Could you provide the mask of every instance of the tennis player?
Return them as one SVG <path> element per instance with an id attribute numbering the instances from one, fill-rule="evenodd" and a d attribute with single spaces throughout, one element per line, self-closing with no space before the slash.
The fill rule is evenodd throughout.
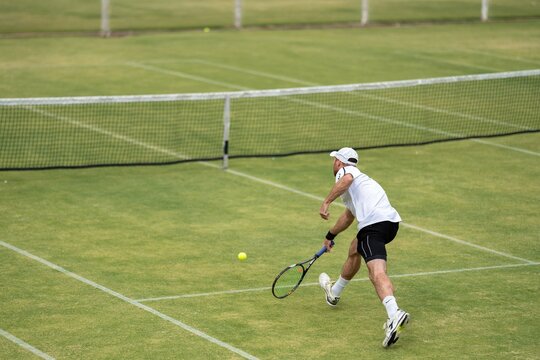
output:
<path id="1" fill-rule="evenodd" d="M 358 154 L 354 149 L 345 147 L 329 154 L 334 158 L 333 167 L 333 172 L 335 176 L 335 184 L 320 207 L 320 216 L 327 221 L 330 215 L 328 211 L 330 204 L 340 196 L 347 208 L 326 235 L 324 244 L 329 252 L 331 248 L 331 241 L 340 233 L 349 227 L 356 219 L 358 223 L 358 232 L 355 238 L 351 242 L 347 259 L 344 264 L 339 278 L 334 284 L 326 273 L 321 273 L 319 277 L 319 284 L 324 291 L 328 305 L 336 306 L 339 302 L 342 291 L 359 270 L 361 263 L 360 255 L 364 260 L 369 271 L 369 277 L 379 298 L 386 309 L 389 319 L 384 323 L 385 337 L 382 344 L 385 348 L 390 346 L 396 342 L 404 325 L 408 323 L 410 315 L 399 308 L 393 293 L 393 286 L 386 272 L 387 253 L 385 248 L 396 236 L 401 218 L 397 211 L 392 207 L 384 190 L 377 182 L 361 172 L 357 167 L 358 161 Z"/>

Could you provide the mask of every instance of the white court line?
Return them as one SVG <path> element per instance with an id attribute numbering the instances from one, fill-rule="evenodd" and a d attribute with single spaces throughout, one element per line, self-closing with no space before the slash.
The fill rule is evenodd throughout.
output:
<path id="1" fill-rule="evenodd" d="M 55 264 L 21 249 L 3 241 L 0 241 L 0 245 L 19 254 L 36 261 L 59 272 L 72 278 L 104 292 L 123 301 L 128 303 L 142 310 L 146 311 L 183 329 L 212 343 L 222 347 L 247 359 L 255 360 L 257 358 L 250 354 L 229 344 L 215 338 L 197 329 L 139 302 L 110 289 L 106 287 L 65 269 Z"/>
<path id="2" fill-rule="evenodd" d="M 106 130 L 99 127 L 73 120 L 67 117 L 58 115 L 47 111 L 35 108 L 31 106 L 24 106 L 24 108 L 35 113 L 58 120 L 66 122 L 75 126 L 79 127 L 118 139 L 133 145 L 139 146 L 150 150 L 166 154 L 175 157 L 182 159 L 188 159 L 188 157 L 176 152 L 160 147 L 156 146 L 143 142 L 139 141 L 135 139 Z"/>
<path id="3" fill-rule="evenodd" d="M 467 119 L 474 120 L 512 127 L 524 130 L 532 130 L 531 128 L 502 121 L 495 120 L 473 115 L 441 109 L 419 104 L 392 99 L 390 98 L 367 94 L 362 92 L 353 94 L 365 97 L 389 103 L 401 105 L 433 112 L 460 117 Z M 320 84 L 301 80 L 290 77 L 267 73 L 268 72 L 257 71 L 245 68 L 240 68 L 233 66 L 220 64 L 208 61 L 196 59 L 190 61 L 218 68 L 264 77 L 275 79 L 308 86 L 323 86 Z"/>
<path id="4" fill-rule="evenodd" d="M 151 65 L 147 65 L 139 63 L 133 62 L 127 62 L 126 65 L 137 68 L 143 69 L 149 71 L 170 75 L 187 79 L 219 86 L 227 88 L 231 88 L 237 90 L 252 90 L 252 89 L 245 87 L 218 81 L 212 80 L 207 78 L 194 75 L 178 71 L 174 71 L 165 69 Z"/>
<path id="5" fill-rule="evenodd" d="M 504 121 L 500 121 L 479 116 L 471 115 L 458 112 L 441 109 L 419 104 L 403 101 L 392 99 L 374 95 L 366 94 L 358 94 L 369 98 L 374 99 L 385 102 L 414 108 L 453 116 L 473 120 L 511 127 L 518 129 L 525 130 L 532 130 L 531 128 L 511 123 L 508 123 Z"/>
<path id="6" fill-rule="evenodd" d="M 505 149 L 516 151 L 535 156 L 540 156 L 540 152 L 535 152 L 531 150 L 527 150 L 522 148 L 515 147 L 497 143 L 491 142 L 485 140 L 479 139 L 470 139 L 475 142 L 489 145 L 499 147 Z"/>
<path id="7" fill-rule="evenodd" d="M 464 67 L 477 70 L 498 72 L 503 71 L 503 69 L 491 67 L 473 65 L 469 63 L 467 63 L 456 61 L 444 60 L 440 58 L 435 57 L 423 54 L 413 53 L 397 51 L 392 52 L 395 54 L 423 60 L 427 60 L 432 62 L 452 65 L 455 66 Z"/>
<path id="8" fill-rule="evenodd" d="M 23 348 L 31 352 L 37 356 L 47 360 L 54 360 L 56 359 L 36 348 L 24 341 L 4 330 L 0 328 L 0 335 L 4 337 Z"/>
<path id="9" fill-rule="evenodd" d="M 349 110 L 308 100 L 304 100 L 288 97 L 284 97 L 283 100 L 288 100 L 292 102 L 315 107 L 322 109 L 333 111 L 348 115 L 359 116 L 375 121 L 398 125 L 436 134 L 452 137 L 459 137 L 459 134 L 455 134 L 442 130 L 435 129 L 419 125 L 411 124 L 381 116 L 372 115 L 364 112 L 353 110 Z M 205 82 L 205 83 L 229 87 L 238 90 L 252 90 L 249 88 L 241 87 L 237 85 L 227 83 L 219 81 L 219 82 L 199 76 L 192 76 L 183 72 L 166 70 L 160 68 L 155 66 L 148 66 L 140 64 L 131 63 L 130 67 L 134 64 L 138 67 L 147 70 L 199 81 Z"/>
<path id="10" fill-rule="evenodd" d="M 529 263 L 525 264 L 514 264 L 490 266 L 471 268 L 467 268 L 426 272 L 403 274 L 389 275 L 390 278 L 400 278 L 424 276 L 448 274 L 467 272 L 488 270 L 497 269 L 519 267 L 540 265 L 540 263 Z M 261 287 L 257 288 L 252 288 L 220 291 L 188 294 L 168 296 L 148 298 L 138 299 L 139 302 L 148 302 L 178 299 L 200 297 L 234 294 L 249 292 L 259 292 L 271 290 L 271 287 Z M 299 286 L 303 287 L 319 286 L 318 282 L 311 283 L 304 283 Z M 353 279 L 350 281 L 357 282 L 371 280 L 367 277 Z"/>
<path id="11" fill-rule="evenodd" d="M 256 70 L 245 68 L 239 68 L 234 66 L 216 63 L 204 60 L 198 59 L 193 59 L 189 61 L 201 64 L 233 71 L 245 73 L 257 76 L 269 78 L 282 81 L 294 83 L 307 86 L 320 86 L 320 84 L 304 81 L 290 77 L 281 75 L 273 74 Z"/>
<path id="12" fill-rule="evenodd" d="M 485 247 L 437 232 L 414 225 L 409 223 L 401 222 L 401 225 L 425 233 L 454 242 L 464 245 L 476 248 L 483 251 L 520 261 L 530 264 L 535 264 L 535 262 L 533 261 L 502 252 Z M 226 172 L 268 185 L 304 196 L 316 200 L 320 202 L 324 201 L 324 197 L 317 196 L 279 184 L 243 173 L 229 169 Z M 345 208 L 346 206 L 342 203 L 333 203 L 336 205 Z"/>
<path id="13" fill-rule="evenodd" d="M 411 224 L 406 223 L 402 223 L 403 226 L 430 234 L 434 236 L 446 239 L 450 241 L 465 245 L 481 250 L 505 257 L 517 260 L 530 264 L 536 264 L 536 262 L 526 259 L 495 250 L 472 243 L 450 236 L 437 232 L 433 231 Z"/>
<path id="14" fill-rule="evenodd" d="M 444 110 L 427 106 L 391 99 L 373 95 L 361 94 L 364 96 L 385 102 L 392 103 L 438 113 L 442 113 L 448 115 L 456 116 L 472 120 L 475 120 L 503 125 L 525 130 L 530 128 L 522 126 L 477 116 Z M 258 76 L 270 78 L 308 86 L 319 86 L 320 84 L 305 81 L 291 77 L 278 75 L 265 72 L 259 71 L 227 65 L 219 64 L 204 60 L 194 59 L 190 61 L 210 66 Z M 470 141 L 482 144 L 519 152 L 535 156 L 540 156 L 540 153 L 530 150 L 501 144 L 481 139 L 467 139 Z M 447 136 L 456 136 L 459 134 L 455 134 L 444 132 L 440 132 Z M 414 127 L 425 131 L 427 128 L 419 127 Z M 364 116 L 365 114 L 359 113 L 355 115 L 360 115 Z M 402 124 L 399 120 L 397 124 Z"/>
<path id="15" fill-rule="evenodd" d="M 413 124 L 407 123 L 389 118 L 369 114 L 364 112 L 344 109 L 342 108 L 311 101 L 288 97 L 284 97 L 283 100 L 287 100 L 293 102 L 311 106 L 344 114 L 363 117 L 375 121 L 412 128 L 423 131 L 451 137 L 459 137 L 459 134 L 455 134 L 441 130 L 431 128 Z M 220 84 L 220 86 L 228 86 L 234 89 L 251 90 L 249 89 L 232 84 L 226 85 L 229 83 L 221 82 L 217 82 L 213 80 L 204 78 L 205 77 L 194 76 L 188 77 L 187 73 L 165 70 L 163 70 L 154 66 L 146 66 L 142 65 L 140 67 L 150 71 L 161 72 L 170 75 L 182 77 L 184 78 L 195 79 L 211 84 Z"/>
<path id="16" fill-rule="evenodd" d="M 39 111 L 44 115 L 55 118 L 62 121 L 66 121 L 72 125 L 82 127 L 103 134 L 114 137 L 121 140 L 134 144 L 145 147 L 154 151 L 164 153 L 182 159 L 189 158 L 185 155 L 170 151 L 170 150 L 149 144 L 121 135 L 91 125 L 85 124 L 64 117 L 56 116 L 55 114 Z M 415 225 L 402 222 L 402 226 L 408 227 L 415 230 L 427 233 L 434 236 L 479 249 L 488 252 L 527 263 L 534 263 L 533 261 L 518 257 L 502 252 L 478 245 L 450 236 L 423 228 Z M 324 198 L 280 184 L 231 169 L 225 170 L 228 173 L 283 190 L 303 196 L 320 202 L 324 201 Z M 199 161 L 196 163 L 206 166 L 218 169 L 222 169 L 220 165 L 208 162 Z M 345 207 L 343 203 L 333 203 L 338 206 Z M 33 110 L 31 107 L 29 110 Z"/>
<path id="17" fill-rule="evenodd" d="M 536 65 L 540 65 L 540 61 L 537 61 L 520 57 L 514 56 L 508 56 L 492 53 L 492 52 L 476 50 L 464 49 L 460 49 L 457 51 L 461 52 L 477 54 L 498 59 L 515 61 L 530 64 Z"/>

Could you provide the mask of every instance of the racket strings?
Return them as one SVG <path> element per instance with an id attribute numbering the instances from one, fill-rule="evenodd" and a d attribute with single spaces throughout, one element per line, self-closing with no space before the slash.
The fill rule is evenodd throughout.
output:
<path id="1" fill-rule="evenodd" d="M 276 297 L 284 297 L 290 294 L 298 285 L 302 279 L 304 272 L 304 267 L 300 264 L 295 265 L 295 266 L 287 268 L 276 280 L 273 287 L 273 292 Z"/>

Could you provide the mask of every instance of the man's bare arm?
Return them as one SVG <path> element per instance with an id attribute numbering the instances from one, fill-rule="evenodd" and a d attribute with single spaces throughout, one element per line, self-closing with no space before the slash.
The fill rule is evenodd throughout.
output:
<path id="1" fill-rule="evenodd" d="M 330 230 L 331 234 L 337 235 L 348 228 L 353 222 L 355 218 L 354 216 L 349 209 L 346 209 L 339 218 L 336 222 L 336 223 Z"/>
<path id="2" fill-rule="evenodd" d="M 337 235 L 348 228 L 354 221 L 355 217 L 348 208 L 346 209 L 338 219 L 335 224 L 330 230 L 330 234 Z M 324 239 L 323 245 L 326 246 L 328 252 L 330 252 L 332 245 L 332 240 Z"/>
<path id="3" fill-rule="evenodd" d="M 329 205 L 336 199 L 348 190 L 354 179 L 351 174 L 345 174 L 332 188 L 330 192 L 323 202 L 320 209 L 320 215 L 323 219 L 328 220 L 330 215 L 328 212 Z"/>

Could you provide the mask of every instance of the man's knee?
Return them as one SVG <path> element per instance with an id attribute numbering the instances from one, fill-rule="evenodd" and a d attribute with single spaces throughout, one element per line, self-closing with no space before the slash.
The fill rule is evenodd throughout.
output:
<path id="1" fill-rule="evenodd" d="M 384 260 L 381 260 L 377 259 L 375 260 L 369 261 L 367 264 L 368 269 L 369 277 L 372 282 L 377 282 L 386 280 L 388 277 L 386 273 L 386 264 Z"/>
<path id="2" fill-rule="evenodd" d="M 377 283 L 384 280 L 387 277 L 385 273 L 381 271 L 369 271 L 369 277 L 372 282 Z"/>

